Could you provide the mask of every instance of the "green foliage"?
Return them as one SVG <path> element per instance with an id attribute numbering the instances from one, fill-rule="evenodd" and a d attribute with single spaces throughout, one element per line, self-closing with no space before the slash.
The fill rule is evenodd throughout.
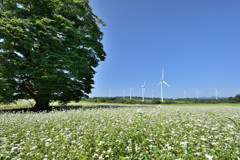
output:
<path id="1" fill-rule="evenodd" d="M 228 117 L 229 120 L 233 122 L 237 130 L 240 131 L 240 123 L 237 122 L 231 118 Z"/>
<path id="2" fill-rule="evenodd" d="M 149 98 L 146 97 L 144 102 L 142 102 L 142 98 L 140 97 L 132 97 L 132 99 L 131 99 L 128 97 L 123 98 L 121 97 L 92 97 L 94 98 L 85 99 L 86 101 L 91 102 L 110 103 L 114 103 L 131 104 L 161 104 L 161 100 L 158 98 L 153 98 L 155 99 Z"/>
<path id="3" fill-rule="evenodd" d="M 230 103 L 240 103 L 240 94 L 238 94 L 234 97 L 229 97 L 227 101 Z"/>
<path id="4" fill-rule="evenodd" d="M 145 97 L 145 101 L 143 103 L 142 101 L 142 97 L 132 97 L 132 99 L 131 99 L 128 97 L 123 98 L 121 97 L 92 97 L 94 98 L 85 99 L 85 100 L 90 102 L 113 103 L 133 104 L 160 104 L 162 103 L 160 98 L 153 98 Z M 214 99 L 205 99 L 187 98 L 180 98 L 176 99 L 164 99 L 164 103 L 162 104 L 211 104 L 226 103 L 228 99 L 224 98 L 219 98 L 218 100 Z"/>
<path id="5" fill-rule="evenodd" d="M 203 103 L 210 104 L 225 103 L 227 102 L 227 99 L 225 98 L 220 98 L 216 100 L 215 98 L 208 98 L 202 99 L 204 98 L 199 99 L 193 98 L 180 98 L 173 101 L 176 101 L 174 102 L 181 104 L 179 103 L 190 104 L 199 104 Z"/>
<path id="6" fill-rule="evenodd" d="M 172 104 L 177 103 L 173 101 L 175 100 L 171 99 L 167 99 L 169 100 L 166 100 L 162 103 L 167 104 Z"/>
<path id="7" fill-rule="evenodd" d="M 162 103 L 160 98 L 158 99 L 159 98 L 154 98 L 151 103 L 154 104 L 161 104 Z"/>
<path id="8" fill-rule="evenodd" d="M 2 0 L 0 3 L 0 103 L 8 103 L 13 102 L 19 99 L 34 99 L 36 102 L 36 107 L 47 107 L 51 101 L 58 101 L 65 103 L 72 101 L 79 101 L 82 97 L 86 97 L 91 91 L 93 82 L 94 68 L 98 66 L 99 62 L 105 59 L 105 53 L 101 42 L 103 34 L 100 30 L 98 23 L 104 24 L 92 11 L 88 0 L 31 0 Z"/>

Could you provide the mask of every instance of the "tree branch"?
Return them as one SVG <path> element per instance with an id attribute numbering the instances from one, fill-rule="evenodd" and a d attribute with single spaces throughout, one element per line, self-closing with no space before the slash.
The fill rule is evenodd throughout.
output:
<path id="1" fill-rule="evenodd" d="M 38 97 L 37 93 L 36 93 L 30 89 L 26 86 L 25 82 L 22 82 L 20 85 L 21 88 L 25 91 L 26 91 L 35 101 Z"/>

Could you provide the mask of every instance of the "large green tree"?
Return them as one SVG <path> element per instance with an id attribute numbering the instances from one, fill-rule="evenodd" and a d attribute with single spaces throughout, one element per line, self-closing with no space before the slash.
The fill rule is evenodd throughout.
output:
<path id="1" fill-rule="evenodd" d="M 8 103 L 13 102 L 19 99 L 34 99 L 36 103 L 35 107 L 41 109 L 48 109 L 50 101 L 58 101 L 65 103 L 72 101 L 79 101 L 82 97 L 86 97 L 91 91 L 93 82 L 93 77 L 95 73 L 94 69 L 98 66 L 99 62 L 104 60 L 106 55 L 101 42 L 103 34 L 97 24 L 105 24 L 93 13 L 88 0 L 0 0 L 0 103 Z"/>

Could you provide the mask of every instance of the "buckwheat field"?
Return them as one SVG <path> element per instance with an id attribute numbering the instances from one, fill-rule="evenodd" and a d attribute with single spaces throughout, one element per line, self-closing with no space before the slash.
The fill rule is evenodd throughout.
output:
<path id="1" fill-rule="evenodd" d="M 46 160 L 61 159 L 240 159 L 240 107 L 236 106 L 170 106 L 165 106 L 161 108 L 153 107 L 141 107 L 105 109 L 94 109 L 62 111 L 53 111 L 49 113 L 44 112 L 40 113 L 0 113 L 0 159 L 42 159 Z"/>

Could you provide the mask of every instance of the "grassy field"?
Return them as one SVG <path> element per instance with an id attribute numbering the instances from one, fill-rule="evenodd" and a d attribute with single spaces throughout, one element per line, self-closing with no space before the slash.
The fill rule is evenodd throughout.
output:
<path id="1" fill-rule="evenodd" d="M 98 159 L 213 159 L 240 159 L 240 106 L 169 106 L 155 107 L 151 107 L 138 107 L 107 109 L 85 109 L 58 111 L 35 113 L 0 113 L 0 159 Z"/>
<path id="2" fill-rule="evenodd" d="M 240 108 L 240 103 L 221 103 L 211 104 L 203 103 L 200 103 L 196 104 L 163 104 L 163 106 L 211 106 L 209 107 L 214 106 L 239 106 Z"/>
<path id="3" fill-rule="evenodd" d="M 63 107 L 63 106 L 56 102 L 49 104 L 52 106 L 60 106 L 64 108 L 68 108 L 72 107 L 79 108 L 96 108 L 99 106 L 140 106 L 158 106 L 158 104 L 132 104 L 114 103 L 104 103 L 96 102 L 98 103 L 93 102 L 81 101 L 79 102 L 71 102 L 67 104 L 67 105 Z M 31 108 L 34 103 L 31 99 L 30 101 L 24 100 L 20 100 L 16 104 L 2 105 L 0 103 L 0 110 L 18 109 L 25 108 Z M 201 103 L 199 104 L 161 104 L 161 106 L 240 106 L 240 103 L 226 103 L 208 104 Z"/>
<path id="4" fill-rule="evenodd" d="M 93 108 L 102 107 L 107 106 L 105 107 L 116 106 L 141 106 L 144 104 L 132 104 L 114 103 L 99 103 L 92 102 L 83 101 L 79 102 L 71 102 L 67 104 L 64 106 L 56 102 L 49 104 L 54 107 L 71 108 Z M 25 108 L 30 108 L 32 107 L 29 102 L 30 101 L 22 100 L 20 101 L 19 101 L 15 104 L 4 105 L 0 105 L 0 110 L 18 109 Z M 143 106 L 158 106 L 156 105 L 146 104 Z M 32 104 L 34 103 L 32 102 L 31 102 Z"/>

